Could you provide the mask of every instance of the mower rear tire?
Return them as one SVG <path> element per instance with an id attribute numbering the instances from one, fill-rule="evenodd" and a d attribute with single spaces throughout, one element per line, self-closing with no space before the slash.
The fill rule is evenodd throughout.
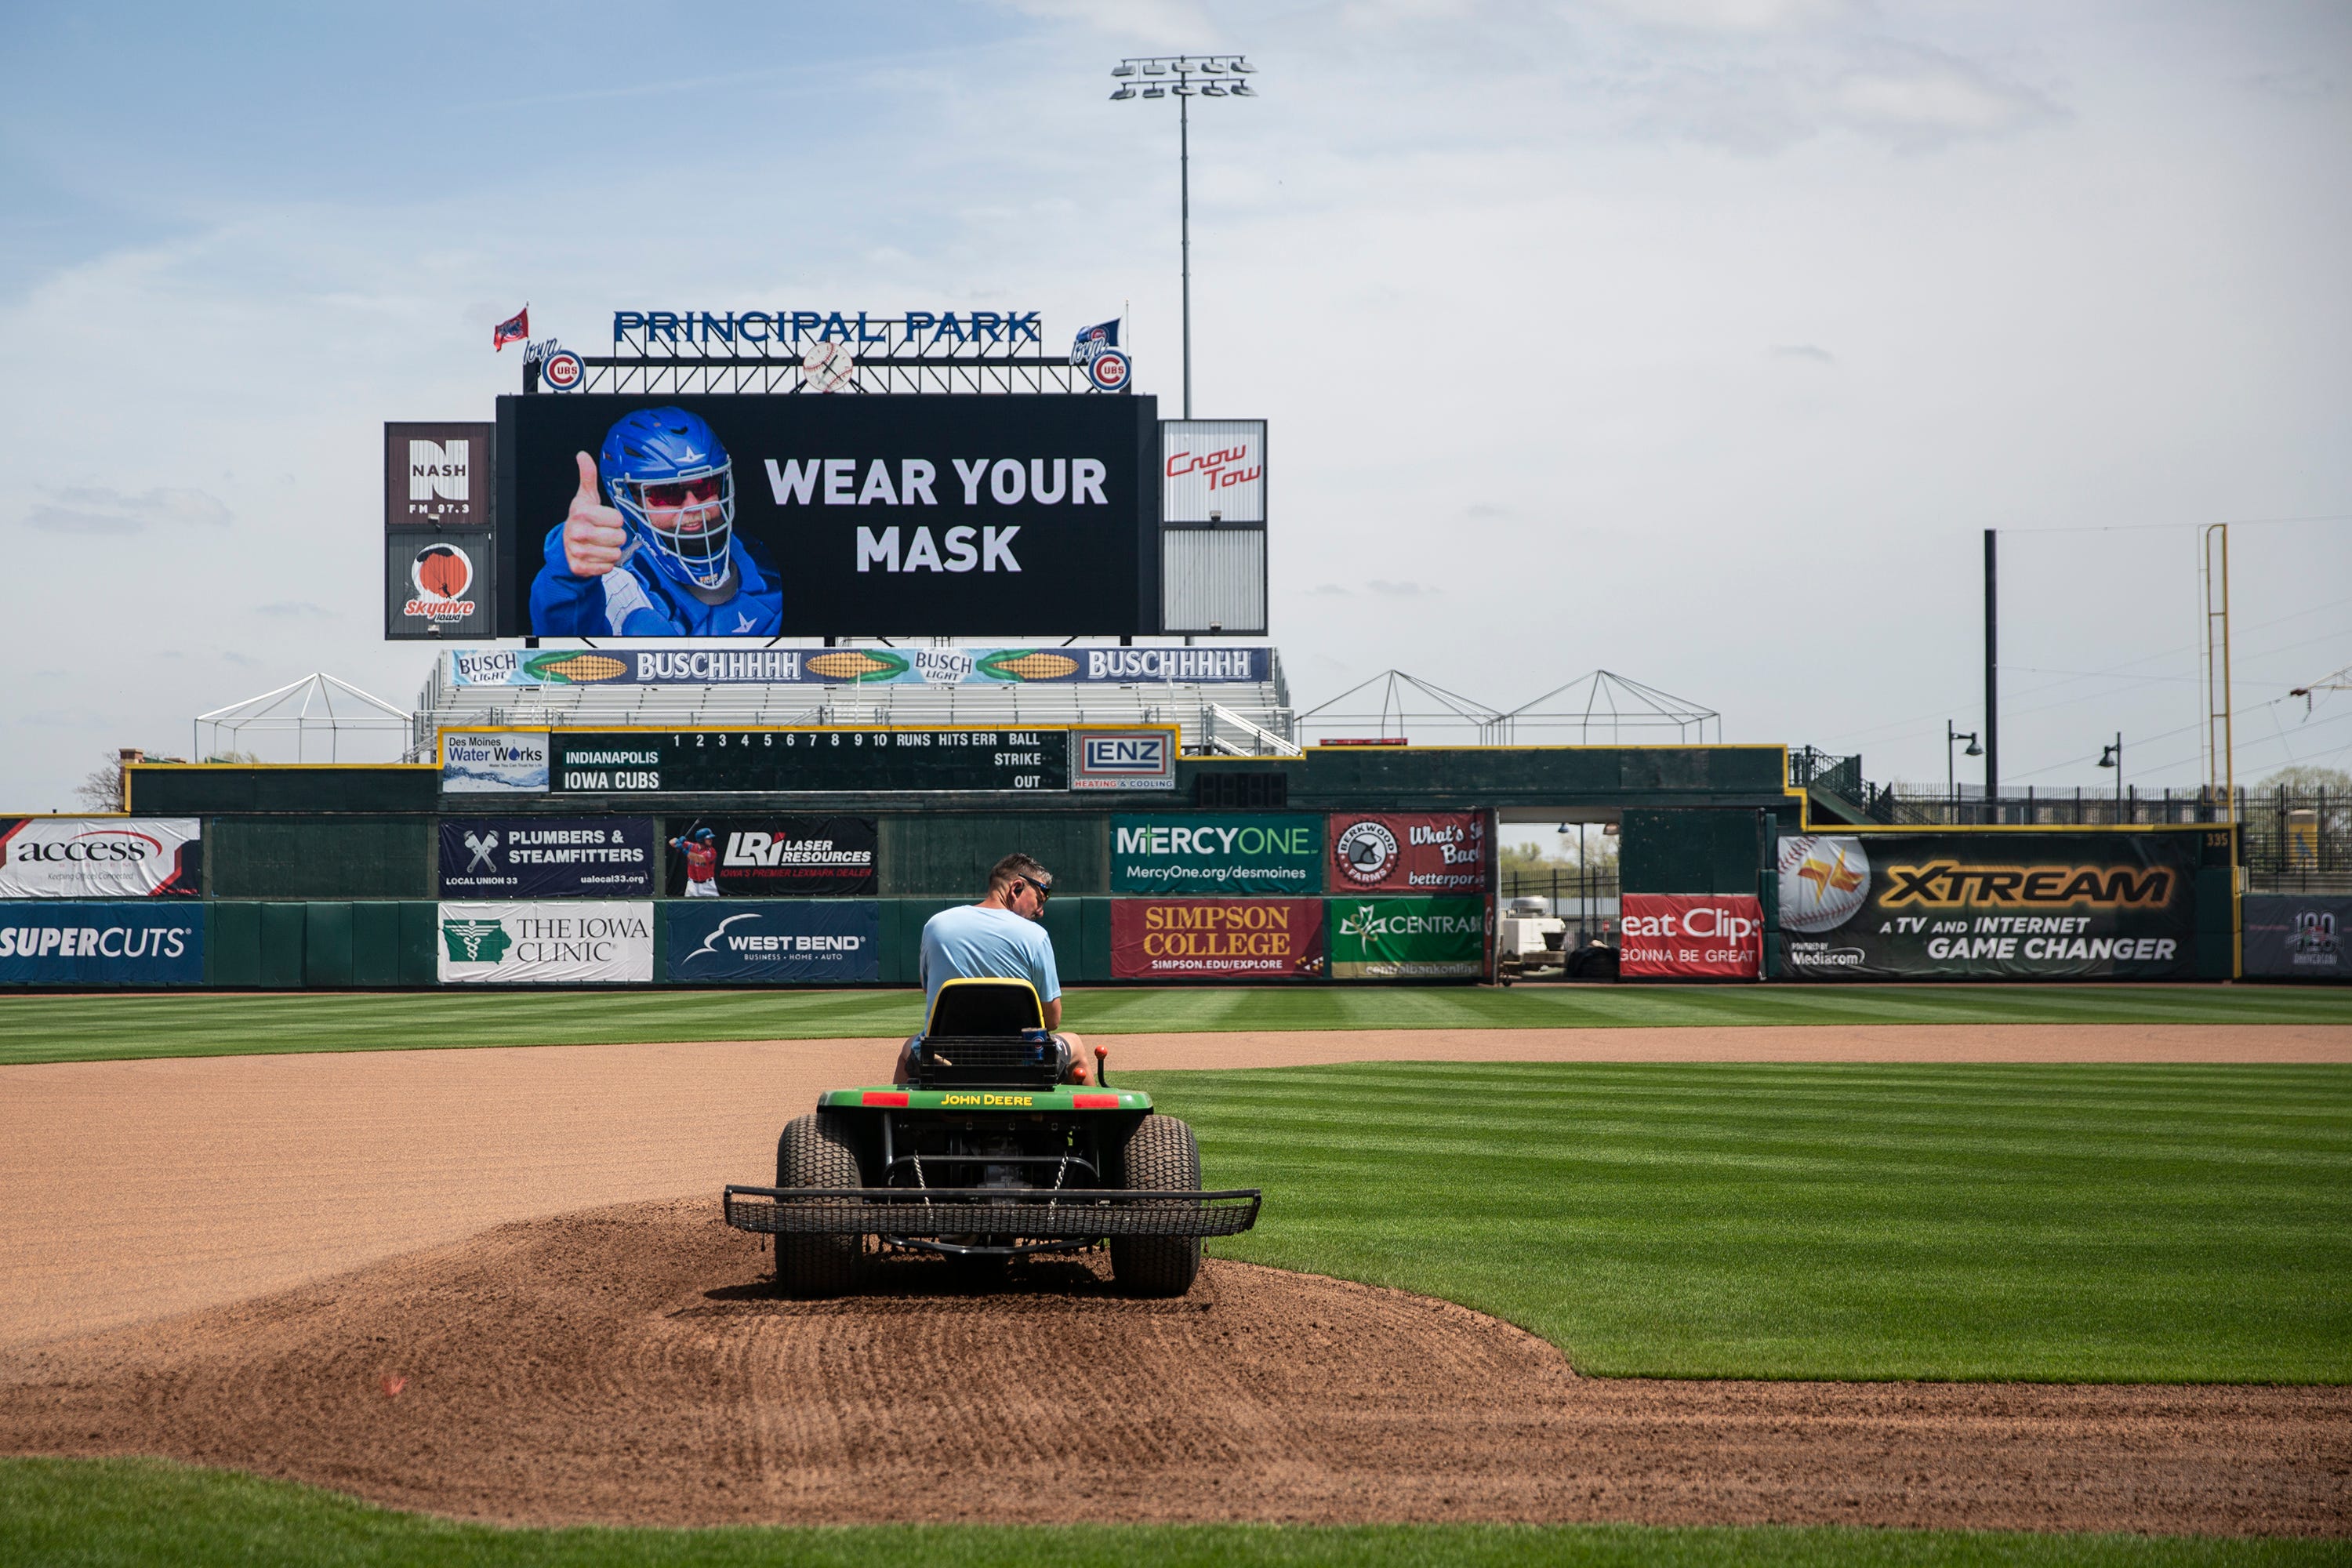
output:
<path id="1" fill-rule="evenodd" d="M 857 1188 L 863 1184 L 853 1130 L 848 1119 L 836 1113 L 821 1111 L 794 1118 L 785 1126 L 778 1144 L 776 1185 L 781 1188 Z M 853 1289 L 858 1282 L 864 1258 L 864 1238 L 856 1235 L 796 1234 L 782 1231 L 775 1236 L 777 1286 L 783 1294 L 803 1300 L 837 1296 Z"/>
<path id="2" fill-rule="evenodd" d="M 1152 1112 L 1137 1123 L 1126 1140 L 1119 1165 L 1125 1190 L 1192 1192 L 1200 1190 L 1200 1163 L 1195 1137 L 1185 1121 Z M 1191 1289 L 1200 1268 L 1202 1246 L 1198 1237 L 1113 1237 L 1110 1241 L 1114 1282 L 1124 1295 L 1150 1298 L 1181 1297 Z"/>

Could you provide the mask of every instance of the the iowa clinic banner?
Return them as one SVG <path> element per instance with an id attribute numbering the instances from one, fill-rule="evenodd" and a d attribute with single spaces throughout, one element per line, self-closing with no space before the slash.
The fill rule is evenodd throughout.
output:
<path id="1" fill-rule="evenodd" d="M 198 985 L 204 982 L 204 921 L 202 905 L 149 901 L 79 902 L 47 900 L 0 906 L 0 984 L 94 985 Z"/>
<path id="2" fill-rule="evenodd" d="M 200 822 L 197 818 L 39 817 L 0 819 L 0 899 L 76 898 L 200 897 L 201 864 Z"/>
<path id="3" fill-rule="evenodd" d="M 438 907 L 437 977 L 444 983 L 537 984 L 551 984 L 648 983 L 654 979 L 654 903 L 635 901 L 443 902 Z"/>
<path id="4" fill-rule="evenodd" d="M 753 904 L 680 900 L 666 903 L 669 979 L 677 982 L 721 982 L 814 985 L 873 984 L 880 979 L 878 952 L 879 903 L 873 900 L 764 901 Z"/>
<path id="5" fill-rule="evenodd" d="M 1316 899 L 1117 899 L 1111 905 L 1112 976 L 1124 979 L 1304 979 L 1318 977 L 1325 969 L 1323 902 Z"/>
<path id="6" fill-rule="evenodd" d="M 1778 854 L 1779 906 L 1787 977 L 1809 979 L 1992 978 L 2186 978 L 2194 974 L 2195 886 L 2200 850 L 2196 833 L 1996 832 L 1808 836 L 1780 839 Z"/>

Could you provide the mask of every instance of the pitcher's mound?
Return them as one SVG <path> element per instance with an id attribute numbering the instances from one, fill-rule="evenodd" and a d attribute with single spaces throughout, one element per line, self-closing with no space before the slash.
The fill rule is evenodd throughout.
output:
<path id="1" fill-rule="evenodd" d="M 275 1297 L 0 1359 L 0 1450 L 157 1454 L 328 1486 L 392 1505 L 510 1521 L 688 1524 L 895 1521 L 1626 1519 L 1667 1521 L 1782 1521 L 2338 1532 L 2347 1518 L 2347 1400 L 2340 1391 L 1654 1383 L 1579 1380 L 1546 1342 L 1453 1304 L 1318 1278 L 1213 1260 L 1188 1299 L 1127 1301 L 1082 1262 L 1034 1264 L 997 1292 L 968 1291 L 931 1259 L 887 1268 L 876 1293 L 835 1302 L 789 1303 L 769 1293 L 767 1257 L 701 1201 L 635 1205 L 520 1225 Z"/>

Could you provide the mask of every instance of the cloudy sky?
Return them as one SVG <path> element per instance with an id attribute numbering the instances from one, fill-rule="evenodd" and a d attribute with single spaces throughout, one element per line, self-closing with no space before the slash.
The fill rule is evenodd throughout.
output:
<path id="1" fill-rule="evenodd" d="M 2002 531 L 2005 775 L 2045 788 L 2111 785 L 2092 763 L 2119 730 L 2136 783 L 2198 779 L 2197 529 L 2231 520 L 2241 777 L 2294 762 L 2352 764 L 2352 693 L 2305 705 L 2284 693 L 2352 659 L 2352 7 L 2292 3 L 1848 4 L 1842 0 L 1032 4 L 47 6 L 12 16 L 0 82 L 0 422 L 14 482 L 0 505 L 11 570 L 0 716 L 0 809 L 57 807 L 106 747 L 187 751 L 193 715 L 321 668 L 407 706 L 430 656 L 380 640 L 381 422 L 487 417 L 520 367 L 488 349 L 489 324 L 529 301 L 536 332 L 601 347 L 614 308 L 1040 309 L 1051 337 L 1129 306 L 1142 392 L 1179 390 L 1174 106 L 1106 98 L 1122 52 L 1245 49 L 1263 96 L 1197 106 L 1193 176 L 1197 409 L 1272 420 L 1274 633 L 1303 709 L 1392 665 L 1501 708 L 1603 667 L 1721 710 L 1726 737 L 1862 752 L 1871 777 L 1942 782 L 1944 723 L 1979 714 L 1981 530 Z"/>

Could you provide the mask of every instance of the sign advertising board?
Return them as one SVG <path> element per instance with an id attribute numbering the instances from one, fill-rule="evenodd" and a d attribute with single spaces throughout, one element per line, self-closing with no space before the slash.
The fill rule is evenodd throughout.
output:
<path id="1" fill-rule="evenodd" d="M 1330 848 L 1328 887 L 1335 892 L 1485 893 L 1492 884 L 1492 848 L 1482 813 L 1414 814 L 1332 814 L 1327 824 Z"/>
<path id="2" fill-rule="evenodd" d="M 201 906 L 126 902 L 59 902 L 0 906 L 0 984 L 94 985 L 198 985 L 204 982 L 204 922 Z"/>
<path id="3" fill-rule="evenodd" d="M 1161 422 L 1160 431 L 1163 518 L 1168 522 L 1261 523 L 1265 521 L 1265 420 L 1173 420 Z"/>
<path id="4" fill-rule="evenodd" d="M 1058 792 L 1069 788 L 1068 731 L 945 729 L 557 731 L 551 788 L 558 794 L 862 792 L 874 790 Z"/>
<path id="5" fill-rule="evenodd" d="M 1201 814 L 1171 813 L 1113 816 L 1111 887 L 1114 893 L 1311 896 L 1321 889 L 1322 818 L 1303 815 Z"/>
<path id="6" fill-rule="evenodd" d="M 1158 495 L 1148 476 L 1158 439 L 1155 399 L 1061 395 L 1008 396 L 592 395 L 499 398 L 500 478 L 512 504 L 500 510 L 501 636 L 632 637 L 1018 634 L 1045 621 L 1066 633 L 1128 636 L 1158 632 Z"/>
<path id="7" fill-rule="evenodd" d="M 446 667 L 453 686 L 537 687 L 552 685 L 736 684 L 980 686 L 1055 684 L 1257 684 L 1272 680 L 1272 649 L 1266 647 L 1054 648 L 982 647 L 931 648 L 848 647 L 831 649 L 705 647 L 614 652 L 598 649 L 533 650 L 520 648 L 451 649 Z"/>
<path id="8" fill-rule="evenodd" d="M 1325 968 L 1323 901 L 1311 898 L 1182 898 L 1114 900 L 1111 905 L 1111 955 L 1113 977 L 1127 979 L 1297 979 L 1318 977 Z"/>
<path id="9" fill-rule="evenodd" d="M 495 426 L 486 423 L 388 423 L 384 427 L 385 520 L 387 531 L 414 530 L 488 529 L 491 522 L 491 444 Z"/>
<path id="10" fill-rule="evenodd" d="M 415 531 L 394 532 L 386 539 L 386 638 L 494 636 L 496 603 L 490 582 L 496 539 L 488 530 L 436 534 Z"/>
<path id="11" fill-rule="evenodd" d="M 879 903 L 870 900 L 815 900 L 749 906 L 722 901 L 667 903 L 668 977 L 675 982 L 719 982 L 817 985 L 873 984 L 880 979 L 878 949 Z"/>
<path id="12" fill-rule="evenodd" d="M 762 816 L 667 819 L 666 889 L 670 898 L 826 897 L 872 895 L 877 889 L 877 826 L 872 817 Z"/>
<path id="13" fill-rule="evenodd" d="M 1478 977 L 1484 971 L 1488 902 L 1482 897 L 1333 899 L 1328 900 L 1330 973 L 1337 979 Z"/>
<path id="14" fill-rule="evenodd" d="M 199 818 L 48 817 L 0 819 L 0 899 L 68 898 L 200 897 L 202 857 Z"/>
<path id="15" fill-rule="evenodd" d="M 550 782 L 550 733 L 546 731 L 490 729 L 478 731 L 443 730 L 440 739 L 440 787 L 444 794 L 508 795 L 547 793 Z"/>
<path id="16" fill-rule="evenodd" d="M 651 896 L 655 889 L 652 818 L 476 817 L 442 819 L 439 825 L 439 893 L 444 898 L 526 898 Z"/>
<path id="17" fill-rule="evenodd" d="M 2055 832 L 1809 836 L 1780 839 L 1778 856 L 1780 921 L 1790 978 L 2187 978 L 2194 973 L 2197 834 Z"/>
<path id="18" fill-rule="evenodd" d="M 1754 895 L 1624 893 L 1622 901 L 1620 973 L 1627 976 L 1759 978 L 1762 972 L 1763 928 L 1760 899 Z"/>
<path id="19" fill-rule="evenodd" d="M 535 984 L 551 984 L 648 983 L 654 978 L 654 905 L 650 900 L 632 901 L 525 902 L 442 901 L 438 907 L 437 976 L 442 983 Z"/>
<path id="20" fill-rule="evenodd" d="M 1090 730 L 1074 732 L 1077 749 L 1070 784 L 1072 790 L 1171 791 L 1175 786 L 1174 764 L 1179 743 L 1178 729 L 1171 727 L 1116 731 Z"/>
<path id="21" fill-rule="evenodd" d="M 2339 895 L 2261 894 L 2244 896 L 2241 904 L 2242 921 L 2242 973 L 2248 976 L 2344 981 L 2352 980 L 2352 897 Z"/>

